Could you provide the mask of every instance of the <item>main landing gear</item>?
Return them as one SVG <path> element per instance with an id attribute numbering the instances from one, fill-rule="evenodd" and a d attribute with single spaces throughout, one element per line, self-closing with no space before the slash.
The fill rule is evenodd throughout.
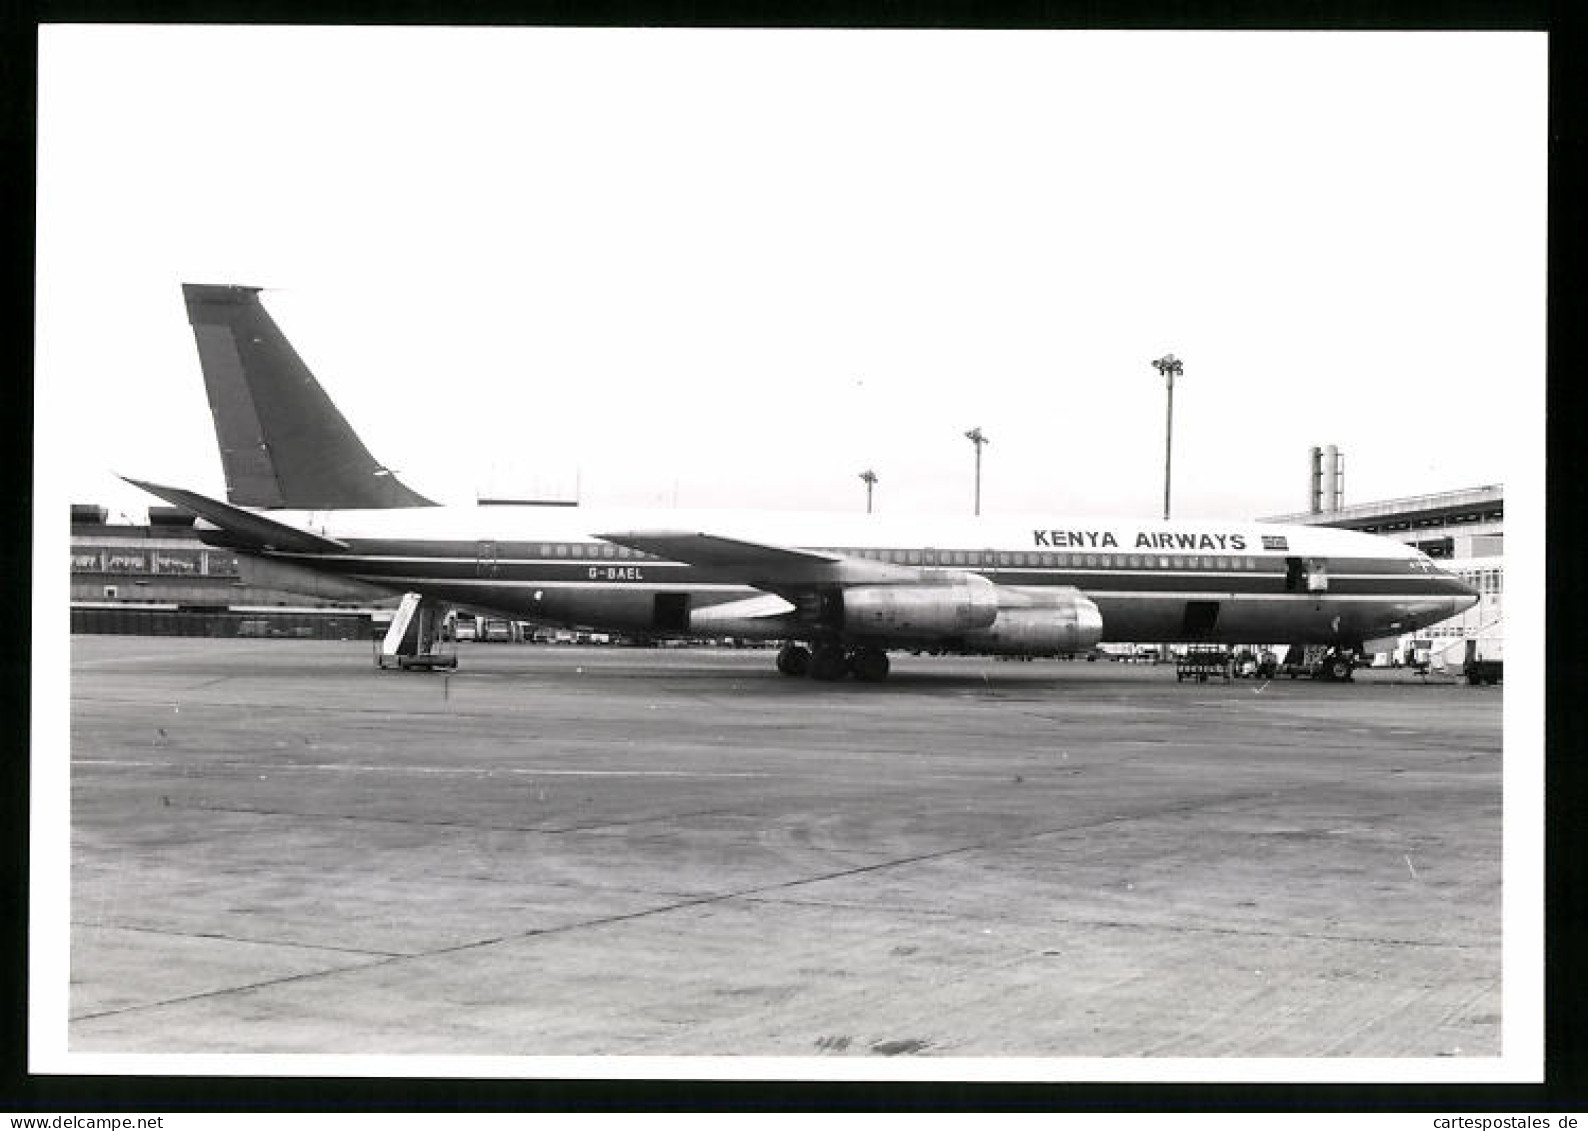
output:
<path id="1" fill-rule="evenodd" d="M 811 659 L 811 652 L 801 645 L 789 643 L 781 647 L 777 655 L 776 664 L 779 672 L 787 676 L 802 676 L 808 673 Z"/>
<path id="2" fill-rule="evenodd" d="M 880 648 L 862 647 L 847 649 L 842 645 L 831 642 L 819 644 L 812 649 L 796 643 L 785 644 L 778 652 L 777 667 L 782 674 L 789 676 L 808 675 L 812 678 L 825 681 L 837 681 L 850 674 L 864 682 L 878 682 L 886 678 L 890 667 L 887 653 Z"/>

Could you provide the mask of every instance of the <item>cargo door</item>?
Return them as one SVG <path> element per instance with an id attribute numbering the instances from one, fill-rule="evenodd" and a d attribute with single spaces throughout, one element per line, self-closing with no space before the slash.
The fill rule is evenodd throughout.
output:
<path id="1" fill-rule="evenodd" d="M 1212 636 L 1217 624 L 1220 605 L 1218 601 L 1203 601 L 1193 600 L 1186 603 L 1182 626 L 1182 639 L 1189 641 L 1206 640 Z"/>
<path id="2" fill-rule="evenodd" d="M 659 593 L 654 596 L 653 615 L 653 627 L 661 631 L 672 632 L 687 632 L 689 625 L 690 593 Z"/>

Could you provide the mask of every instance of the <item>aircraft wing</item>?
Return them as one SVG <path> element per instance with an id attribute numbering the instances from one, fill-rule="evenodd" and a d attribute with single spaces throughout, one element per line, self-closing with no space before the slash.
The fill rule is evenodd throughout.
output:
<path id="1" fill-rule="evenodd" d="M 920 570 L 821 550 L 798 549 L 738 539 L 702 532 L 674 531 L 630 531 L 596 534 L 601 539 L 673 561 L 684 562 L 718 576 L 774 592 L 807 592 L 819 585 L 919 581 Z"/>

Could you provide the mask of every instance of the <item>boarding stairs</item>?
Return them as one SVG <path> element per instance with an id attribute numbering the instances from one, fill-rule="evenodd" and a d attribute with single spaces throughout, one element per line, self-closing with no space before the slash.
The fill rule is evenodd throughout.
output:
<path id="1" fill-rule="evenodd" d="M 420 594 L 411 592 L 404 595 L 384 636 L 377 641 L 374 660 L 381 669 L 420 670 L 454 669 L 458 665 L 455 644 L 446 630 L 446 608 L 423 599 Z"/>

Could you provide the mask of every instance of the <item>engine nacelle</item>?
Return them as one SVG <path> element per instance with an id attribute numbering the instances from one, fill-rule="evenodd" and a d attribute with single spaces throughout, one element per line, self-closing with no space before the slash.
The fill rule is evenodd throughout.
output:
<path id="1" fill-rule="evenodd" d="M 1070 591 L 1038 606 L 1006 607 L 999 610 L 995 623 L 989 628 L 967 635 L 964 642 L 967 650 L 998 654 L 1027 655 L 1051 655 L 1084 652 L 1096 646 L 1104 634 L 1102 616 L 1096 605 L 1077 590 Z"/>
<path id="2" fill-rule="evenodd" d="M 980 576 L 968 575 L 940 584 L 904 585 L 858 585 L 842 590 L 843 631 L 853 635 L 928 639 L 943 636 L 957 636 L 992 626 L 1000 614 L 995 586 Z"/>

